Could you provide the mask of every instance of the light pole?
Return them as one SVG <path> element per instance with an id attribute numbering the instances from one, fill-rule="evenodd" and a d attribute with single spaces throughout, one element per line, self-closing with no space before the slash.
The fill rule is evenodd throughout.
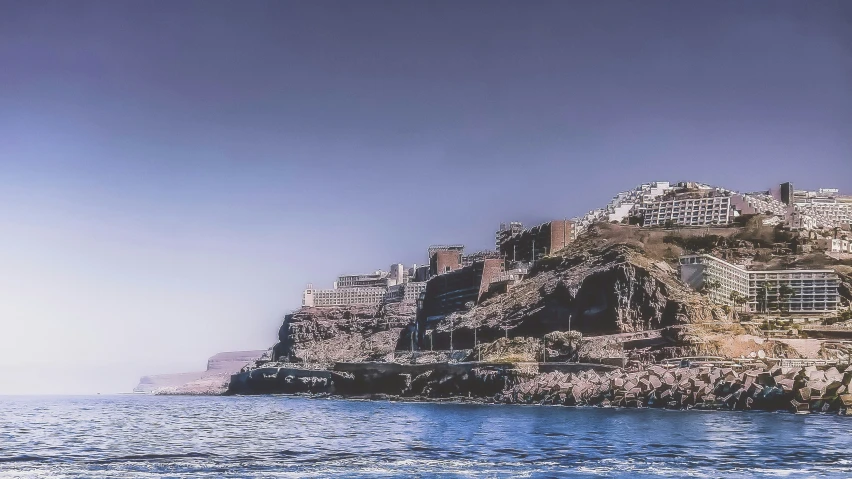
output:
<path id="1" fill-rule="evenodd" d="M 450 315 L 450 350 L 451 354 L 454 351 L 453 346 L 453 325 L 454 327 L 452 315 Z"/>
<path id="2" fill-rule="evenodd" d="M 477 344 L 477 327 L 474 327 L 474 349 L 478 351 Z"/>

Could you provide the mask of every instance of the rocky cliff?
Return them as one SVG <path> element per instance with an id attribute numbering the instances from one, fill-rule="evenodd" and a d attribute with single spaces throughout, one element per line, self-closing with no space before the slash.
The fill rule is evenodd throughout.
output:
<path id="1" fill-rule="evenodd" d="M 416 305 L 408 303 L 393 303 L 380 307 L 352 306 L 329 308 L 303 308 L 286 316 L 278 334 L 279 342 L 273 347 L 273 360 L 295 363 L 310 363 L 331 364 L 335 362 L 356 362 L 382 358 L 395 350 L 405 330 L 412 322 L 416 313 Z"/>
<path id="2" fill-rule="evenodd" d="M 220 394 L 226 390 L 230 375 L 239 371 L 250 362 L 259 358 L 267 351 L 257 350 L 251 351 L 236 351 L 219 353 L 209 358 L 207 362 L 207 367 L 205 371 L 182 373 L 143 376 L 133 391 L 139 393 L 207 394 Z"/>

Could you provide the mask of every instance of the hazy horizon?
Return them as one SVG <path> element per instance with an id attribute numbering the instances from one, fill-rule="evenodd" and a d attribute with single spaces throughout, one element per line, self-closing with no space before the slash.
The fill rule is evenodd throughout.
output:
<path id="1" fill-rule="evenodd" d="M 385 269 L 392 263 L 423 263 L 430 243 L 463 243 L 470 250 L 492 249 L 498 223 L 517 220 L 530 224 L 578 215 L 605 205 L 615 193 L 649 181 L 698 181 L 743 191 L 764 190 L 788 180 L 803 188 L 834 187 L 852 195 L 852 2 L 513 2 L 19 2 L 0 0 L 0 323 L 0 394 L 129 392 L 141 375 L 203 370 L 208 357 L 220 351 L 264 349 L 273 345 L 283 315 L 299 306 L 305 284 L 330 287 L 336 275 Z"/>

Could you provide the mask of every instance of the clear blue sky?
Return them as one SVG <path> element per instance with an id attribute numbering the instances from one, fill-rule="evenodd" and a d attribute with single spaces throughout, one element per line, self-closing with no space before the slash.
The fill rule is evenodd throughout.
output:
<path id="1" fill-rule="evenodd" d="M 335 274 L 386 268 L 391 262 L 422 263 L 429 243 L 461 242 L 473 249 L 490 248 L 498 222 L 519 219 L 529 223 L 577 215 L 604 204 L 614 193 L 650 180 L 695 180 L 742 190 L 765 189 L 787 179 L 802 187 L 837 187 L 852 194 L 852 1 L 780 1 L 428 2 L 0 1 L 0 378 L 0 393 L 128 391 L 141 374 L 202 369 L 207 357 L 219 351 L 271 347 L 283 314 L 298 306 L 305 283 L 330 286 Z"/>

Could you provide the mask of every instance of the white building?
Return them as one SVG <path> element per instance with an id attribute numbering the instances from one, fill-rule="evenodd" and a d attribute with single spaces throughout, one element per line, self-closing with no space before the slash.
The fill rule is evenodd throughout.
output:
<path id="1" fill-rule="evenodd" d="M 310 283 L 304 291 L 302 305 L 309 307 L 325 307 L 359 305 L 378 305 L 385 301 L 390 287 L 403 286 L 411 280 L 413 272 L 405 269 L 403 264 L 392 264 L 389 271 L 378 270 L 373 273 L 353 275 L 342 275 L 337 278 L 332 289 L 315 289 Z M 399 288 L 400 294 L 405 297 L 407 289 Z M 413 286 L 415 290 L 420 286 Z"/>
<path id="2" fill-rule="evenodd" d="M 426 288 L 426 281 L 422 282 L 409 282 L 402 284 L 389 287 L 386 293 L 384 300 L 385 303 L 405 302 L 406 303 L 416 303 L 420 293 L 425 292 Z"/>
<path id="3" fill-rule="evenodd" d="M 840 306 L 839 283 L 839 276 L 833 270 L 748 270 L 742 266 L 731 264 L 713 256 L 705 255 L 685 255 L 680 258 L 681 279 L 695 289 L 706 289 L 712 301 L 734 307 L 738 306 L 733 299 L 731 293 L 735 292 L 747 300 L 745 306 L 751 312 L 766 312 L 776 310 L 794 313 L 825 313 L 837 311 Z"/>
<path id="4" fill-rule="evenodd" d="M 833 228 L 852 224 L 852 197 L 840 195 L 839 190 L 834 188 L 821 188 L 816 191 L 794 190 L 790 201 L 798 213 L 812 217 L 816 221 L 816 228 Z"/>
<path id="5" fill-rule="evenodd" d="M 318 289 L 313 289 L 312 285 L 308 285 L 308 287 L 303 293 L 303 298 L 302 305 L 308 307 L 319 307 L 352 306 L 356 305 L 363 306 L 379 306 L 384 300 L 388 288 L 376 287 L 350 287 L 320 290 Z"/>
<path id="6" fill-rule="evenodd" d="M 408 274 L 403 264 L 391 264 L 388 279 L 388 286 L 400 285 L 406 283 L 409 279 Z"/>
<path id="7" fill-rule="evenodd" d="M 819 248 L 827 252 L 835 252 L 833 253 L 848 252 L 848 245 L 843 246 L 843 240 L 839 239 L 825 238 L 816 239 L 816 243 Z"/>
<path id="8" fill-rule="evenodd" d="M 338 289 L 358 287 L 382 287 L 386 288 L 389 284 L 389 272 L 380 270 L 378 270 L 373 273 L 368 274 L 348 275 L 339 276 L 337 280 L 334 284 L 334 288 Z"/>
<path id="9" fill-rule="evenodd" d="M 833 228 L 852 224 L 852 203 L 839 202 L 833 199 L 829 201 L 827 200 L 814 199 L 813 201 L 795 203 L 795 208 L 801 213 L 817 218 L 820 227 L 827 228 Z"/>
<path id="10" fill-rule="evenodd" d="M 684 226 L 704 226 L 729 224 L 737 213 L 731 206 L 731 194 L 718 193 L 707 196 L 698 197 L 664 198 L 653 202 L 650 208 L 645 212 L 644 226 L 663 226 L 669 223 Z"/>

